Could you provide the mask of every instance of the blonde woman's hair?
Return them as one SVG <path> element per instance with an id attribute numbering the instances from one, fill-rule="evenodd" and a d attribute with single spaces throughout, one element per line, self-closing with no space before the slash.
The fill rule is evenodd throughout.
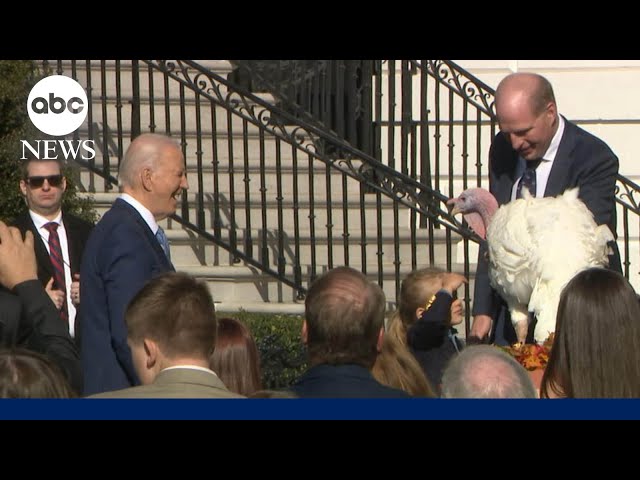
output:
<path id="1" fill-rule="evenodd" d="M 372 369 L 372 374 L 377 381 L 390 387 L 402 390 L 415 397 L 425 397 L 432 398 L 436 397 L 435 393 L 422 368 L 408 348 L 396 339 L 388 335 L 385 335 L 381 350 Z"/>

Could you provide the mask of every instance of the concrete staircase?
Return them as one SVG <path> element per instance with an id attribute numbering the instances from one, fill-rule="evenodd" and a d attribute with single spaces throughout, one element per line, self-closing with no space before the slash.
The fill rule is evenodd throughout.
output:
<path id="1" fill-rule="evenodd" d="M 195 224 L 199 213 L 204 212 L 204 228 L 213 235 L 214 209 L 214 164 L 218 171 L 219 209 L 221 222 L 221 241 L 230 242 L 231 225 L 237 225 L 237 243 L 244 252 L 250 239 L 255 259 L 262 261 L 260 239 L 266 234 L 270 267 L 277 271 L 279 232 L 281 227 L 285 273 L 292 281 L 295 252 L 294 217 L 297 211 L 301 270 L 305 287 L 312 272 L 311 246 L 316 245 L 316 273 L 347 263 L 346 252 L 352 267 L 365 270 L 376 281 L 380 255 L 384 266 L 383 287 L 390 303 L 395 302 L 396 292 L 394 256 L 395 244 L 399 246 L 400 278 L 411 271 L 411 241 L 408 210 L 402 206 L 399 210 L 400 228 L 395 239 L 393 202 L 383 196 L 380 226 L 376 220 L 376 194 L 366 194 L 362 203 L 359 182 L 338 173 L 328 175 L 325 164 L 300 152 L 294 153 L 292 147 L 267 135 L 261 140 L 258 128 L 227 112 L 223 107 L 215 107 L 215 135 L 203 124 L 198 131 L 197 117 L 198 101 L 182 93 L 176 81 L 165 84 L 162 73 L 147 71 L 145 66 L 140 78 L 153 77 L 153 95 L 149 94 L 148 81 L 140 82 L 142 101 L 141 131 L 170 132 L 178 139 L 183 133 L 190 190 L 188 194 L 190 221 Z M 219 311 L 234 311 L 238 310 L 291 313 L 301 313 L 305 309 L 293 289 L 252 266 L 234 262 L 233 255 L 169 219 L 161 222 L 171 244 L 173 262 L 177 270 L 190 273 L 208 282 Z M 108 152 L 112 175 L 116 176 L 117 163 L 128 146 L 131 133 L 131 62 L 120 61 L 120 76 L 117 75 L 115 61 L 107 61 L 105 76 L 101 77 L 98 62 L 93 62 L 90 79 L 82 63 L 78 63 L 77 80 L 86 87 L 91 82 L 90 96 L 93 103 L 92 120 L 79 130 L 80 139 L 88 138 L 91 129 L 99 150 L 95 165 L 100 169 Z M 97 175 L 85 170 L 79 172 L 80 189 L 93 197 L 99 214 L 105 213 L 117 196 L 116 189 L 104 189 L 104 181 Z M 425 229 L 417 232 L 417 269 L 428 265 L 428 242 L 433 241 L 436 259 L 446 259 L 445 230 L 438 230 L 430 240 Z M 228 61 L 200 60 L 200 64 L 221 75 L 229 74 L 232 67 Z M 361 209 L 373 212 L 365 216 L 366 226 L 361 234 Z M 63 74 L 71 75 L 70 62 L 62 62 Z M 197 191 L 203 192 L 203 207 L 197 207 Z M 362 243 L 366 243 L 366 263 L 361 262 Z M 348 246 L 345 251 L 344 223 L 348 225 Z M 456 262 L 457 251 L 453 248 L 454 270 L 462 271 Z M 115 97 L 115 81 L 120 83 L 121 97 Z M 264 181 L 266 204 L 262 203 L 261 181 Z M 196 183 L 199 168 L 203 173 L 201 186 Z M 169 92 L 170 102 L 164 105 L 165 88 Z M 378 245 L 378 227 L 382 232 L 381 251 Z M 277 150 L 281 159 L 279 167 L 274 164 Z M 293 184 L 297 181 L 297 202 L 293 195 Z M 117 132 L 122 132 L 122 146 L 117 143 Z M 333 224 L 330 239 L 326 224 Z M 272 96 L 262 93 L 261 98 L 269 100 Z M 310 233 L 312 219 L 316 234 Z M 318 205 L 327 205 L 331 208 L 321 209 Z M 203 160 L 198 165 L 198 152 Z M 262 150 L 264 163 L 259 162 Z M 328 187 L 332 194 L 327 198 Z"/>

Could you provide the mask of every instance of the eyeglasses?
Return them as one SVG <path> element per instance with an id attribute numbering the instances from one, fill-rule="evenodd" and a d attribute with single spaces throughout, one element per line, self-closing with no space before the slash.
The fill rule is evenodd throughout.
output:
<path id="1" fill-rule="evenodd" d="M 25 180 L 28 185 L 32 188 L 41 188 L 43 185 L 46 179 L 51 187 L 60 187 L 62 183 L 64 177 L 60 174 L 57 175 L 43 176 L 37 176 L 27 177 Z"/>

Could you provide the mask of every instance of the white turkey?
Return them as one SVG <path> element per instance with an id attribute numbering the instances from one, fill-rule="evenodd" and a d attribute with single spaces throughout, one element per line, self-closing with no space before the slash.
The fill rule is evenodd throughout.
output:
<path id="1" fill-rule="evenodd" d="M 578 196 L 578 188 L 571 189 L 556 197 L 534 198 L 525 188 L 522 198 L 510 202 L 498 208 L 497 202 L 491 193 L 482 188 L 466 189 L 459 197 L 446 202 L 453 207 L 452 214 L 462 213 L 470 228 L 487 241 L 489 256 L 489 277 L 491 285 L 507 303 L 519 342 L 525 343 L 528 326 L 528 311 L 534 312 L 537 318 L 535 337 L 538 341 L 544 340 L 555 328 L 556 313 L 561 290 L 577 272 L 596 266 L 607 267 L 610 250 L 606 243 L 615 239 L 607 225 L 597 225 L 592 214 Z"/>

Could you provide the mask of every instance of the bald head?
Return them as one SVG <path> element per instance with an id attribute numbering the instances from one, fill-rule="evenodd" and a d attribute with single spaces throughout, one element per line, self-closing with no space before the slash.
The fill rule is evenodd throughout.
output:
<path id="1" fill-rule="evenodd" d="M 442 380 L 442 396 L 446 398 L 537 398 L 536 390 L 527 372 L 513 357 L 496 347 L 487 345 L 469 346 L 459 355 L 452 360 L 445 370 Z"/>
<path id="2" fill-rule="evenodd" d="M 544 157 L 559 126 L 559 119 L 553 91 L 550 83 L 542 76 L 530 73 L 515 73 L 504 78 L 500 83 L 496 91 L 495 110 L 500 129 L 518 155 L 528 161 L 538 160 Z"/>
<path id="3" fill-rule="evenodd" d="M 149 168 L 153 169 L 157 167 L 160 160 L 166 155 L 176 151 L 181 155 L 181 150 L 179 144 L 172 138 L 158 134 L 146 133 L 139 136 L 131 143 L 119 168 L 119 183 L 121 187 L 135 189 L 140 187 L 140 174 L 144 168 Z"/>
<path id="4" fill-rule="evenodd" d="M 555 98 L 551 84 L 547 79 L 540 75 L 532 73 L 515 73 L 506 77 L 501 81 L 496 90 L 496 113 L 500 110 L 526 107 L 535 115 L 541 114 L 550 102 L 555 103 Z"/>

